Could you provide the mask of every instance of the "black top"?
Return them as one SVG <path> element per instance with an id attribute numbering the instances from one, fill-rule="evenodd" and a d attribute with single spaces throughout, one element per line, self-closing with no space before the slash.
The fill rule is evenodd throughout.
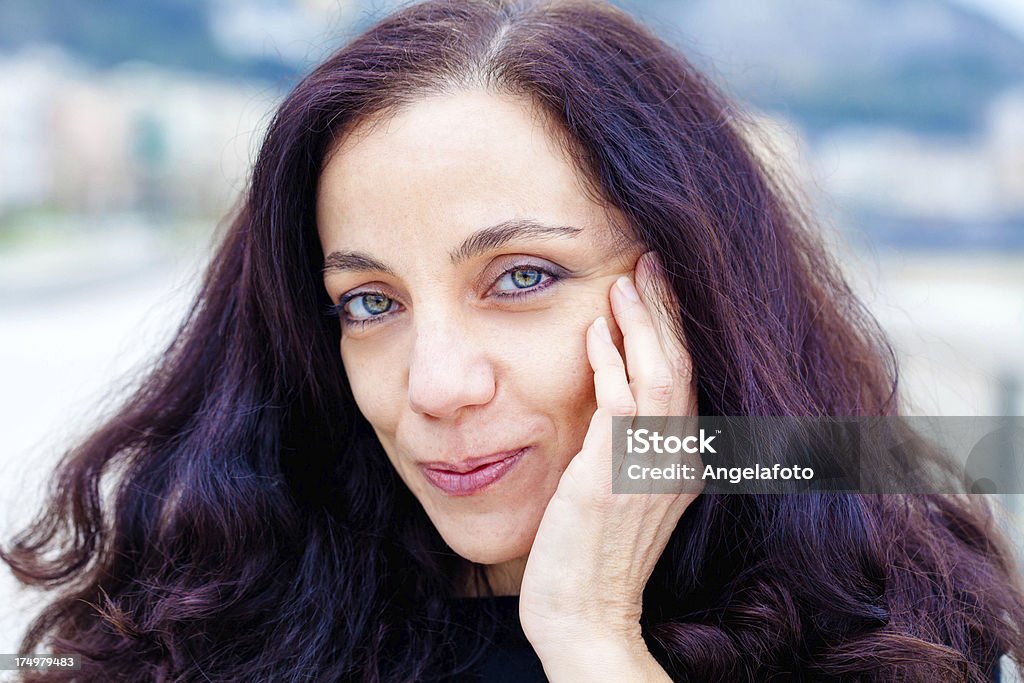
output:
<path id="1" fill-rule="evenodd" d="M 483 610 L 490 610 L 497 615 L 497 629 L 483 657 L 470 672 L 453 679 L 462 683 L 527 683 L 547 681 L 540 661 L 522 630 L 519 618 L 519 596 L 500 596 L 491 598 L 464 598 L 455 600 L 455 618 L 470 627 L 476 623 L 477 615 Z"/>

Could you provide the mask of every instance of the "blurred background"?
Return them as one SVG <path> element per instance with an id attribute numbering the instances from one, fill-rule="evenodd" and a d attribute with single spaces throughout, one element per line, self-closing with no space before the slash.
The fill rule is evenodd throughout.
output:
<path id="1" fill-rule="evenodd" d="M 5 539 L 33 513 L 56 457 L 105 413 L 167 341 L 185 312 L 220 224 L 245 187 L 247 171 L 276 104 L 303 74 L 345 40 L 398 4 L 381 0 L 106 0 L 4 0 L 0 5 L 0 432 L 0 537 Z M 923 415 L 1022 415 L 1024 410 L 1024 3 L 1019 0 L 671 0 L 623 0 L 620 4 L 678 46 L 756 117 L 767 144 L 801 184 L 856 288 L 891 336 L 901 364 L 902 390 L 911 412 Z M 16 642 L 40 598 L 15 592 L 13 577 L 0 570 L 0 595 L 14 608 L 0 616 L 0 652 L 17 652 Z M 1004 496 L 1001 503 L 1020 513 L 1022 496 Z"/>

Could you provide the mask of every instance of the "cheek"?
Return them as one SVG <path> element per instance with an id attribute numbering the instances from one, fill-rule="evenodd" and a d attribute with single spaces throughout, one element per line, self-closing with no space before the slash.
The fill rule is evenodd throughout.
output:
<path id="1" fill-rule="evenodd" d="M 393 359 L 358 343 L 347 345 L 343 343 L 341 347 L 341 356 L 346 375 L 359 410 L 376 430 L 388 432 L 393 431 L 404 398 L 401 394 L 401 366 Z"/>
<path id="2" fill-rule="evenodd" d="M 518 401 L 524 405 L 547 413 L 560 432 L 565 431 L 566 436 L 581 424 L 588 425 L 595 408 L 593 373 L 586 354 L 585 333 L 590 319 L 568 320 L 563 318 L 554 324 L 543 324 L 523 331 L 518 337 L 522 341 L 516 345 L 517 353 L 508 357 L 507 366 L 513 375 Z"/>

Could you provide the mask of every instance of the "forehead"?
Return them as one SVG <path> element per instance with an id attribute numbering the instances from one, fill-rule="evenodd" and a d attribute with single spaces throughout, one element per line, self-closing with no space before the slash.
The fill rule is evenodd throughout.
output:
<path id="1" fill-rule="evenodd" d="M 334 146 L 320 179 L 317 207 L 318 224 L 323 242 L 343 240 L 348 245 L 367 248 L 412 247 L 409 241 L 425 235 L 449 244 L 471 231 L 508 220 L 528 219 L 554 225 L 603 226 L 609 215 L 587 190 L 584 178 L 553 133 L 555 128 L 529 100 L 479 90 L 432 96 L 415 102 L 395 113 L 372 118 L 357 125 Z"/>

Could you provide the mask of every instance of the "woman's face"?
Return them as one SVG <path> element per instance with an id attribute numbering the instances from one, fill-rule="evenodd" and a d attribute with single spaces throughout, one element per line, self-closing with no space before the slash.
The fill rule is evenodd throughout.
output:
<path id="1" fill-rule="evenodd" d="M 617 277 L 631 272 L 642 248 L 622 246 L 603 207 L 587 197 L 577 172 L 526 101 L 479 92 L 432 96 L 411 105 L 392 117 L 364 122 L 338 143 L 321 176 L 317 208 L 319 234 L 325 258 L 324 283 L 333 302 L 341 304 L 341 357 L 358 406 L 375 431 L 390 461 L 449 545 L 463 557 L 483 564 L 498 564 L 525 557 L 564 469 L 580 448 L 595 406 L 593 376 L 585 352 L 585 329 L 600 314 L 611 320 L 608 292 Z"/>

